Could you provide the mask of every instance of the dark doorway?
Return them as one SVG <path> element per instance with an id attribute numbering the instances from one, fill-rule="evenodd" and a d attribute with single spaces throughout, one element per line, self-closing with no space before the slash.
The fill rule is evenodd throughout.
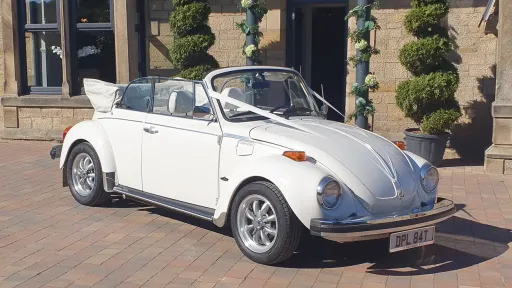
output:
<path id="1" fill-rule="evenodd" d="M 312 26 L 311 87 L 315 91 L 320 94 L 323 86 L 324 96 L 326 100 L 343 113 L 345 106 L 345 92 L 346 88 L 345 83 L 345 42 L 345 7 L 321 7 L 312 9 Z M 344 121 L 343 117 L 330 108 L 328 115 L 329 120 L 340 121 Z"/>
<path id="2" fill-rule="evenodd" d="M 289 33 L 288 65 L 301 73 L 310 87 L 319 94 L 323 94 L 326 100 L 344 114 L 345 109 L 346 91 L 346 47 L 347 43 L 346 36 L 346 7 L 341 6 L 310 4 L 300 4 L 291 6 Z M 329 109 L 328 120 L 344 122 L 344 117 L 336 113 L 333 109 Z M 317 101 L 320 106 L 322 101 Z"/>
<path id="3" fill-rule="evenodd" d="M 147 2 L 144 0 L 136 0 L 136 9 L 137 13 L 136 22 L 136 29 L 138 44 L 138 67 L 139 77 L 147 77 L 147 52 L 146 29 L 146 8 Z"/>

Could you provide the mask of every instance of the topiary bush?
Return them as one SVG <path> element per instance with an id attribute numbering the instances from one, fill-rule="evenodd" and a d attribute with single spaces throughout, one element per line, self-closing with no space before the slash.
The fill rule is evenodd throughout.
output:
<path id="1" fill-rule="evenodd" d="M 174 39 L 170 52 L 170 60 L 177 68 L 181 69 L 181 73 L 177 77 L 194 80 L 201 80 L 211 70 L 219 67 L 218 63 L 212 55 L 208 54 L 208 50 L 215 42 L 215 35 L 207 23 L 211 10 L 207 0 L 172 0 L 176 10 L 170 15 L 170 25 L 173 33 Z"/>
<path id="2" fill-rule="evenodd" d="M 460 106 L 455 96 L 460 80 L 457 67 L 447 59 L 447 55 L 453 48 L 446 28 L 441 25 L 441 20 L 448 14 L 449 6 L 447 0 L 411 0 L 412 8 L 406 16 L 404 23 L 407 31 L 418 39 L 407 44 L 400 50 L 399 59 L 401 63 L 414 77 L 399 84 L 397 89 L 396 102 L 399 108 L 404 112 L 405 116 L 411 119 L 420 126 L 423 134 L 440 135 L 451 129 L 461 116 Z"/>

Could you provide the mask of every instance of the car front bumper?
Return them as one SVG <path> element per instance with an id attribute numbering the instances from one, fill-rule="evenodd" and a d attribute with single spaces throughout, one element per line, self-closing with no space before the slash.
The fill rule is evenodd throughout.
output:
<path id="1" fill-rule="evenodd" d="M 435 204 L 422 210 L 408 214 L 402 214 L 385 217 L 372 217 L 354 218 L 342 221 L 336 221 L 321 219 L 311 219 L 310 228 L 311 235 L 320 236 L 329 240 L 340 242 L 351 242 L 387 238 L 393 233 L 415 229 L 434 225 L 452 216 L 456 211 L 453 201 L 446 199 L 438 198 Z"/>
<path id="2" fill-rule="evenodd" d="M 55 147 L 54 145 L 50 151 L 50 155 L 51 159 L 61 158 L 60 157 L 61 155 L 62 145 L 56 145 Z"/>

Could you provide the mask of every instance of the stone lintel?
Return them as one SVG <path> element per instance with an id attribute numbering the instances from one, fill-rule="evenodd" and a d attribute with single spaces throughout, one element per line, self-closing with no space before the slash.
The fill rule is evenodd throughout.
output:
<path id="1" fill-rule="evenodd" d="M 88 98 L 83 95 L 71 97 L 62 96 L 58 95 L 42 95 L 34 96 L 23 96 L 19 97 L 15 96 L 6 96 L 0 97 L 0 103 L 4 108 L 13 107 L 38 107 L 61 108 L 93 108 Z"/>

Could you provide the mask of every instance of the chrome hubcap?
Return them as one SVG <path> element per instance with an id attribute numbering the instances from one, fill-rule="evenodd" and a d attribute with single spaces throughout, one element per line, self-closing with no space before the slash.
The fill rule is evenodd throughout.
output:
<path id="1" fill-rule="evenodd" d="M 94 164 L 91 158 L 88 154 L 82 153 L 77 156 L 73 162 L 72 171 L 73 186 L 74 186 L 76 192 L 85 197 L 89 195 L 92 191 L 94 187 L 95 183 L 95 169 Z"/>
<path id="2" fill-rule="evenodd" d="M 277 237 L 278 229 L 277 220 L 274 209 L 267 199 L 258 195 L 250 195 L 243 200 L 239 206 L 237 218 L 237 223 L 239 234 L 245 246 L 249 248 L 252 251 L 258 253 L 264 253 L 271 249 L 274 244 Z"/>

